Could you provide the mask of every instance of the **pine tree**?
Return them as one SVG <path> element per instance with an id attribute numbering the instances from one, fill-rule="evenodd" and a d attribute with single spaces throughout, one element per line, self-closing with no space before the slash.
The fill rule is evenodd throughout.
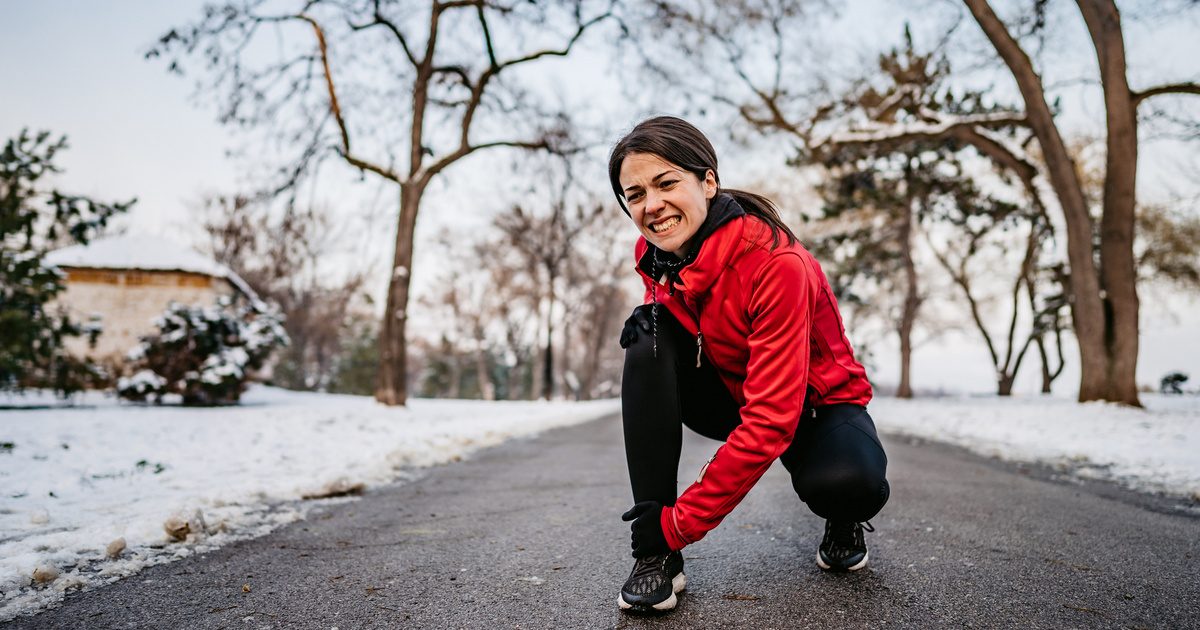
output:
<path id="1" fill-rule="evenodd" d="M 61 171 L 53 164 L 57 154 L 67 148 L 66 137 L 52 139 L 49 131 L 32 134 L 25 129 L 15 138 L 7 141 L 0 155 L 0 390 L 20 390 L 30 387 L 49 387 L 65 397 L 102 375 L 93 364 L 67 354 L 63 342 L 69 337 L 86 335 L 93 344 L 100 330 L 97 325 L 74 322 L 62 307 L 54 307 L 50 304 L 64 289 L 64 275 L 56 268 L 43 262 L 44 255 L 53 247 L 76 243 L 85 244 L 105 227 L 110 218 L 129 209 L 135 200 L 122 203 L 103 203 L 81 196 L 43 189 L 46 178 Z"/>

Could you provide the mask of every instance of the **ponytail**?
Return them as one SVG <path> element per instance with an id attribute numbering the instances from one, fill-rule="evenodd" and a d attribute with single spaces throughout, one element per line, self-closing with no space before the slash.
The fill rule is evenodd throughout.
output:
<path id="1" fill-rule="evenodd" d="M 750 215 L 756 216 L 767 224 L 772 234 L 772 250 L 779 246 L 781 233 L 786 236 L 787 244 L 792 245 L 798 242 L 797 238 L 781 218 L 777 208 L 771 200 L 764 196 L 736 189 L 721 189 L 724 193 L 728 194 Z"/>

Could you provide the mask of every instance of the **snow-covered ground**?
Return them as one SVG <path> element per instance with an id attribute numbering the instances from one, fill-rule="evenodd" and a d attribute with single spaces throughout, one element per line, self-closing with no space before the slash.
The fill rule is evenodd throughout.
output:
<path id="1" fill-rule="evenodd" d="M 1136 490 L 1180 495 L 1200 502 L 1200 395 L 1141 395 L 1144 411 L 1105 403 L 1079 403 L 1067 399 L 1036 395 L 1003 399 L 993 396 L 904 400 L 878 397 L 869 407 L 878 430 L 955 444 L 980 454 L 1007 460 L 1048 464 L 1080 476 L 1114 481 Z"/>
<path id="2" fill-rule="evenodd" d="M 58 602 L 68 589 L 110 582 L 148 566 L 206 551 L 237 539 L 262 535 L 283 524 L 300 519 L 315 503 L 348 499 L 301 500 L 353 488 L 357 484 L 371 486 L 406 479 L 415 468 L 457 460 L 478 449 L 559 426 L 574 424 L 618 411 L 616 401 L 569 403 L 412 400 L 407 410 L 387 408 L 366 397 L 297 393 L 257 386 L 248 391 L 239 407 L 202 409 L 123 405 L 96 393 L 83 398 L 80 407 L 0 411 L 0 621 Z M 125 549 L 113 558 L 106 557 L 106 546 L 123 537 Z M 35 398 L 6 397 L 0 405 L 43 403 Z M 185 540 L 174 542 L 165 530 L 168 523 Z"/>
<path id="3" fill-rule="evenodd" d="M 552 403 L 413 400 L 407 410 L 385 408 L 364 397 L 297 393 L 261 387 L 250 390 L 239 408 L 198 409 L 120 405 L 97 394 L 86 398 L 80 408 L 0 411 L 0 621 L 55 603 L 67 589 L 109 582 L 148 566 L 205 551 L 233 540 L 261 535 L 302 517 L 312 505 L 341 499 L 301 500 L 364 484 L 368 487 L 409 478 L 418 467 L 457 460 L 484 446 L 617 412 L 617 402 Z M 993 397 L 929 398 L 906 401 L 879 397 L 869 407 L 881 431 L 958 444 L 983 455 L 1056 465 L 1074 474 L 1113 480 L 1140 490 L 1167 492 L 1200 500 L 1200 396 L 1143 396 L 1146 411 L 1039 396 L 1000 399 Z M 106 558 L 106 545 L 122 537 L 127 548 L 114 558 Z M 173 542 L 164 526 L 178 529 L 185 539 Z M 7 398 L 1 404 L 32 404 L 36 399 Z M 34 585 L 35 570 L 47 581 Z"/>

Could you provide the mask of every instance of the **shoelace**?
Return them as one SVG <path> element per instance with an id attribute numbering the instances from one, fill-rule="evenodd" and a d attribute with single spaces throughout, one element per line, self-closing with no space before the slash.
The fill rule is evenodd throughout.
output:
<path id="1" fill-rule="evenodd" d="M 829 553 L 834 556 L 841 556 L 862 548 L 864 544 L 862 537 L 862 531 L 875 532 L 874 526 L 867 521 L 862 523 L 855 523 L 839 524 L 830 523 L 832 544 Z"/>
<path id="2" fill-rule="evenodd" d="M 627 582 L 627 589 L 634 593 L 643 594 L 651 592 L 658 588 L 664 579 L 665 571 L 664 566 L 667 555 L 656 555 L 637 559 L 635 566 Z"/>

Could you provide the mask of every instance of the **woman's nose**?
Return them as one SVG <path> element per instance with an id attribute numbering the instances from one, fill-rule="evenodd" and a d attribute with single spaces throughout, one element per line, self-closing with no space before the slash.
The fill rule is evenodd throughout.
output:
<path id="1" fill-rule="evenodd" d="M 645 212 L 653 214 L 659 212 L 664 208 L 665 204 L 662 197 L 656 192 L 651 191 L 646 193 L 646 197 Z"/>

